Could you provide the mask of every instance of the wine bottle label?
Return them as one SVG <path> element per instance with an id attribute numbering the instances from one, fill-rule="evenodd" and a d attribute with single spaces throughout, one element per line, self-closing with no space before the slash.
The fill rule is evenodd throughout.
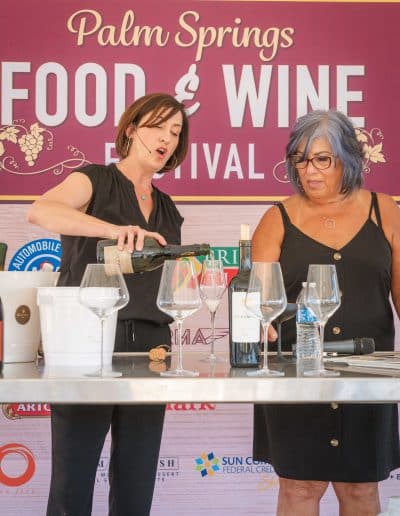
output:
<path id="1" fill-rule="evenodd" d="M 134 271 L 130 253 L 124 250 L 120 251 L 117 246 L 104 246 L 104 262 L 107 266 L 107 264 L 119 264 L 121 272 L 125 274 L 133 273 Z"/>
<path id="2" fill-rule="evenodd" d="M 256 317 L 251 315 L 245 305 L 246 292 L 232 292 L 232 342 L 259 342 L 260 338 L 260 322 Z"/>

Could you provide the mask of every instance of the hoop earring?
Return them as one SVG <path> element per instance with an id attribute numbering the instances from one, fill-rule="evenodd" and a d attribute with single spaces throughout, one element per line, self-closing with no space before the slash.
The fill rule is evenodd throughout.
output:
<path id="1" fill-rule="evenodd" d="M 170 159 L 172 159 L 173 157 L 174 161 L 172 165 L 172 163 L 167 165 L 165 168 L 167 170 L 171 170 L 175 169 L 178 164 L 178 160 L 175 154 L 173 154 Z"/>
<path id="2" fill-rule="evenodd" d="M 126 145 L 125 153 L 125 157 L 127 157 L 129 153 L 132 143 L 133 139 L 131 137 L 129 138 L 128 139 Z"/>

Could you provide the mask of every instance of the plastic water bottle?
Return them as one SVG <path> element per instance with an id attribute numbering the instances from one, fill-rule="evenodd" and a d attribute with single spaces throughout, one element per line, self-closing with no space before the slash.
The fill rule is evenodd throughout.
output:
<path id="1" fill-rule="evenodd" d="M 302 289 L 296 301 L 297 305 L 296 322 L 296 337 L 297 374 L 301 376 L 306 371 L 315 370 L 319 369 L 321 356 L 319 330 L 315 315 L 306 307 L 304 300 L 307 284 L 305 281 L 302 285 Z"/>

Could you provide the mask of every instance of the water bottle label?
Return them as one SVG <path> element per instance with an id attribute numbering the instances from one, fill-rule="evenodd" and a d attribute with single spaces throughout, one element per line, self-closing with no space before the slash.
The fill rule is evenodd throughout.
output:
<path id="1" fill-rule="evenodd" d="M 245 305 L 246 292 L 234 292 L 232 295 L 232 340 L 235 342 L 259 342 L 260 338 L 260 321 L 248 311 Z"/>
<path id="2" fill-rule="evenodd" d="M 299 307 L 297 312 L 296 321 L 301 324 L 314 323 L 318 322 L 315 316 L 306 306 L 303 305 Z"/>

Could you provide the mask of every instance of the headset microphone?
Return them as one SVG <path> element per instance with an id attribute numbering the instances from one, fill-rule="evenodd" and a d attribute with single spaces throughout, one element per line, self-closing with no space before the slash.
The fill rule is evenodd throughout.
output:
<path id="1" fill-rule="evenodd" d="M 135 125 L 136 133 L 136 134 L 139 140 L 146 149 L 150 155 L 151 153 L 152 155 L 152 152 L 148 146 L 144 143 L 141 137 L 140 137 L 136 126 Z"/>

